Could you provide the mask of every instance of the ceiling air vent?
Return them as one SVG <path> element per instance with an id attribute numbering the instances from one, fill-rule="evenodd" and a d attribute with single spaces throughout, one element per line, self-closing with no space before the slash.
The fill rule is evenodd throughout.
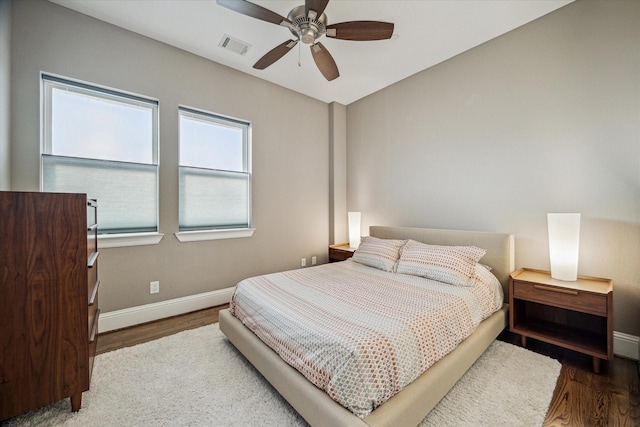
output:
<path id="1" fill-rule="evenodd" d="M 225 34 L 222 38 L 219 44 L 220 47 L 241 55 L 245 55 L 250 48 L 252 46 L 240 40 Z"/>

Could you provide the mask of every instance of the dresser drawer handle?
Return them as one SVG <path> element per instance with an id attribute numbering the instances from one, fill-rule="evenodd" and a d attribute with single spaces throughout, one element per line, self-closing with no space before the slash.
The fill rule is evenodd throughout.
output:
<path id="1" fill-rule="evenodd" d="M 534 288 L 538 289 L 543 290 L 559 293 L 574 295 L 578 295 L 578 291 L 559 288 L 541 285 L 534 285 Z"/>
<path id="2" fill-rule="evenodd" d="M 93 268 L 96 261 L 99 255 L 99 252 L 93 252 L 89 258 L 87 263 L 87 267 L 89 268 Z"/>
<path id="3" fill-rule="evenodd" d="M 100 280 L 96 280 L 93 289 L 89 298 L 88 305 L 91 306 L 95 303 L 95 300 L 98 294 L 98 289 L 100 285 Z"/>
<path id="4" fill-rule="evenodd" d="M 98 322 L 100 314 L 100 309 L 97 309 L 95 315 L 89 337 L 89 342 L 90 344 L 94 342 L 96 338 L 98 330 Z"/>

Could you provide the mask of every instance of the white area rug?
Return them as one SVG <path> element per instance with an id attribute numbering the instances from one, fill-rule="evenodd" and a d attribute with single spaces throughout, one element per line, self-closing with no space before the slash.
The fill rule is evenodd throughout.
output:
<path id="1" fill-rule="evenodd" d="M 83 394 L 83 408 L 77 413 L 71 413 L 69 399 L 6 421 L 2 426 L 222 426 L 306 426 L 305 422 L 234 348 L 214 324 L 170 336 L 154 341 L 97 356 L 90 391 Z M 562 366 L 555 360 L 497 340 L 419 426 L 540 426 L 543 422 Z"/>

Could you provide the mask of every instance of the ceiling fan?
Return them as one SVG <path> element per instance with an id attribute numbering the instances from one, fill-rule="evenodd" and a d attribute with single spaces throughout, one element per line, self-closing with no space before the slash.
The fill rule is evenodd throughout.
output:
<path id="1" fill-rule="evenodd" d="M 330 0 L 305 0 L 305 4 L 292 9 L 286 18 L 268 9 L 245 0 L 216 0 L 219 5 L 245 15 L 288 28 L 296 38 L 295 40 L 288 40 L 272 49 L 255 63 L 253 68 L 263 70 L 281 58 L 301 41 L 309 45 L 314 61 L 322 74 L 329 82 L 339 77 L 338 68 L 333 58 L 326 48 L 317 40 L 324 35 L 328 37 L 345 40 L 362 41 L 382 40 L 392 38 L 394 23 L 375 21 L 352 21 L 329 25 L 324 11 Z"/>

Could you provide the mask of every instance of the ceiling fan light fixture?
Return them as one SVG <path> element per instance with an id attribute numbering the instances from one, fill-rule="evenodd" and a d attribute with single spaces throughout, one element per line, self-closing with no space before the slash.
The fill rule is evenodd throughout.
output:
<path id="1" fill-rule="evenodd" d="M 314 29 L 309 27 L 310 28 L 305 28 L 301 30 L 299 35 L 302 42 L 306 44 L 312 44 L 315 40 L 317 37 L 317 33 Z"/>

